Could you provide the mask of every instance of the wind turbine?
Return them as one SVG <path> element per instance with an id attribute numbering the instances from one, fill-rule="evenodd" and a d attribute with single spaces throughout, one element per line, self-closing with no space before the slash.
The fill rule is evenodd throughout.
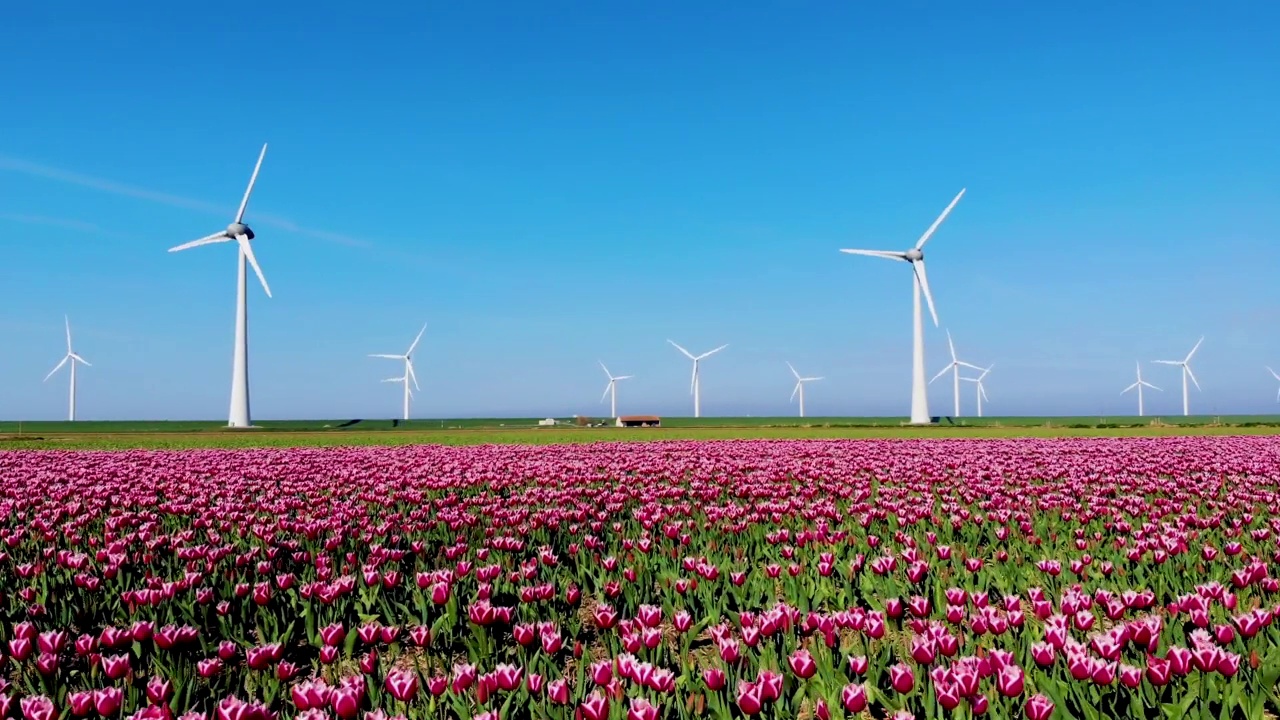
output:
<path id="1" fill-rule="evenodd" d="M 611 395 L 611 417 L 617 418 L 616 401 L 616 386 L 617 382 L 635 377 L 631 375 L 621 376 L 612 376 L 610 372 L 603 362 L 599 361 L 602 368 L 608 377 L 609 381 L 601 398 L 602 403 L 605 397 Z"/>
<path id="2" fill-rule="evenodd" d="M 983 369 L 973 364 L 958 360 L 952 339 L 948 329 L 947 336 L 949 349 L 951 358 L 951 362 L 929 381 L 930 384 L 946 374 L 950 369 L 953 373 L 954 417 L 961 417 L 960 393 L 960 367 L 966 367 L 975 370 Z"/>
<path id="3" fill-rule="evenodd" d="M 64 316 L 66 329 L 67 349 L 66 354 L 44 379 L 45 383 L 59 370 L 70 361 L 69 421 L 76 421 L 76 362 L 82 363 L 87 366 L 92 365 L 78 354 L 73 351 L 71 334 L 68 317 Z"/>
<path id="4" fill-rule="evenodd" d="M 966 381 L 976 383 L 976 395 L 977 417 L 983 417 L 983 403 L 987 398 L 983 381 L 994 365 L 984 368 L 977 378 L 971 378 L 965 377 L 960 379 Z"/>
<path id="5" fill-rule="evenodd" d="M 928 407 L 927 384 L 925 379 L 923 325 L 921 297 L 923 293 L 936 327 L 938 322 L 934 301 L 928 285 L 924 258 L 923 247 L 966 192 L 963 188 L 919 239 L 914 247 L 904 252 L 851 249 L 842 249 L 841 252 L 907 262 L 913 267 L 913 333 L 912 396 L 910 420 L 911 424 L 930 424 L 931 418 Z"/>
<path id="6" fill-rule="evenodd" d="M 790 400 L 794 400 L 798 393 L 799 399 L 799 417 L 805 417 L 804 402 L 804 384 L 807 382 L 817 381 L 823 379 L 823 377 L 802 377 L 788 361 L 786 363 L 797 381 Z"/>
<path id="7" fill-rule="evenodd" d="M 1265 367 L 1268 371 L 1277 381 L 1280 381 L 1280 374 L 1278 374 L 1273 370 L 1269 367 Z M 1280 402 L 1280 389 L 1278 389 L 1277 396 L 1277 402 Z"/>
<path id="8" fill-rule="evenodd" d="M 1125 388 L 1121 393 L 1122 395 L 1136 388 L 1138 401 L 1138 413 L 1139 417 L 1144 416 L 1143 393 L 1143 388 L 1147 387 L 1160 392 L 1161 389 L 1148 382 L 1143 380 L 1141 376 L 1140 363 L 1136 361 L 1137 373 L 1137 379 L 1135 383 Z"/>
<path id="9" fill-rule="evenodd" d="M 1182 373 L 1182 388 L 1184 416 L 1189 416 L 1189 392 L 1187 382 L 1188 377 L 1194 383 L 1197 390 L 1201 389 L 1189 365 L 1190 361 L 1204 340 L 1203 335 L 1184 359 L 1180 361 L 1172 360 L 1156 360 L 1155 363 L 1168 365 L 1172 365 L 1181 367 Z"/>
<path id="10" fill-rule="evenodd" d="M 200 239 L 171 248 L 168 252 L 176 252 L 207 244 L 236 241 L 238 245 L 238 270 L 235 338 L 229 421 L 229 427 L 251 427 L 249 395 L 247 333 L 247 297 L 246 264 L 251 265 L 269 299 L 272 294 L 254 254 L 250 241 L 255 238 L 254 232 L 243 222 L 246 209 L 268 147 L 264 144 L 250 180 L 233 222 L 226 229 Z"/>
<path id="11" fill-rule="evenodd" d="M 370 354 L 369 357 L 402 360 L 404 364 L 404 376 L 386 379 L 382 382 L 403 382 L 403 419 L 407 421 L 410 417 L 410 404 L 412 393 L 410 386 L 411 380 L 414 387 L 420 390 L 411 360 L 412 355 L 425 331 L 426 323 L 424 325 L 408 349 L 404 354 Z"/>
<path id="12" fill-rule="evenodd" d="M 700 384 L 699 367 L 700 361 L 726 348 L 727 344 L 723 345 L 701 355 L 695 356 L 672 340 L 668 340 L 668 342 L 693 361 L 693 366 L 691 384 L 691 393 L 694 397 L 694 418 L 700 418 Z"/>

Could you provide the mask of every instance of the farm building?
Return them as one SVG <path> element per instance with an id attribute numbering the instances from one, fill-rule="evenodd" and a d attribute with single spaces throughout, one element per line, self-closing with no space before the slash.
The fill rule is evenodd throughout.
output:
<path id="1" fill-rule="evenodd" d="M 660 418 L 656 416 L 639 415 L 633 416 L 621 416 L 617 418 L 617 427 L 660 427 Z"/>

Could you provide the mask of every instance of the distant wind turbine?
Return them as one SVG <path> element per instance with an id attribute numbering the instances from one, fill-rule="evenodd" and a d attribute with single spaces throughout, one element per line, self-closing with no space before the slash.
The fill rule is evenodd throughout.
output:
<path id="1" fill-rule="evenodd" d="M 930 424 L 931 418 L 928 407 L 927 388 L 925 369 L 923 320 L 921 298 L 922 292 L 936 327 L 938 320 L 933 298 L 929 288 L 924 260 L 923 247 L 966 192 L 963 188 L 934 222 L 917 241 L 914 247 L 904 252 L 854 249 L 842 249 L 841 252 L 907 262 L 913 267 L 913 344 L 912 367 L 912 398 L 910 420 L 911 424 Z"/>
<path id="2" fill-rule="evenodd" d="M 1155 363 L 1168 365 L 1179 366 L 1182 371 L 1182 384 L 1183 406 L 1184 416 L 1189 416 L 1189 391 L 1187 381 L 1189 377 L 1197 390 L 1201 389 L 1189 365 L 1190 361 L 1202 343 L 1204 338 L 1203 335 L 1184 359 L 1180 361 L 1174 360 L 1156 360 Z"/>
<path id="3" fill-rule="evenodd" d="M 1273 370 L 1269 367 L 1265 367 L 1268 371 L 1277 381 L 1280 381 L 1280 374 L 1278 374 Z M 1277 396 L 1277 402 L 1280 402 L 1280 389 L 1278 389 Z"/>
<path id="4" fill-rule="evenodd" d="M 802 377 L 788 361 L 786 363 L 796 380 L 796 384 L 793 390 L 790 401 L 795 399 L 798 394 L 799 400 L 799 417 L 805 417 L 804 393 L 804 384 L 808 382 L 818 381 L 824 379 L 823 377 Z"/>
<path id="5" fill-rule="evenodd" d="M 168 252 L 176 252 L 207 244 L 236 241 L 238 245 L 238 270 L 235 339 L 230 409 L 228 426 L 233 427 L 251 427 L 249 395 L 247 333 L 247 299 L 246 262 L 251 265 L 269 298 L 271 294 L 269 287 L 254 255 L 250 241 L 255 238 L 254 232 L 243 222 L 246 209 L 268 147 L 264 144 L 247 188 L 233 222 L 220 232 L 171 248 Z"/>
<path id="6" fill-rule="evenodd" d="M 60 361 L 46 377 L 44 381 L 46 382 L 59 370 L 70 361 L 69 417 L 69 421 L 76 421 L 76 362 L 81 363 L 87 366 L 92 365 L 78 354 L 73 351 L 71 333 L 69 325 L 69 317 L 64 316 L 66 330 L 67 352 Z"/>
<path id="7" fill-rule="evenodd" d="M 1122 395 L 1132 390 L 1136 389 L 1138 402 L 1138 417 L 1144 416 L 1143 389 L 1145 387 L 1158 391 L 1162 389 L 1142 379 L 1140 367 L 1140 362 L 1136 361 L 1137 373 L 1137 378 L 1135 383 L 1125 388 L 1121 393 Z"/>
<path id="8" fill-rule="evenodd" d="M 694 398 L 694 418 L 700 417 L 700 380 L 699 369 L 700 361 L 726 348 L 727 344 L 721 346 L 700 355 L 695 356 L 687 350 L 673 341 L 669 340 L 667 341 L 682 353 L 693 361 L 693 366 L 691 384 L 691 393 Z"/>
<path id="9" fill-rule="evenodd" d="M 602 403 L 606 397 L 611 396 L 611 417 L 617 418 L 616 397 L 616 388 L 617 382 L 635 377 L 631 375 L 617 376 L 613 376 L 603 362 L 599 361 L 600 365 L 608 377 L 609 381 L 601 398 Z"/>
<path id="10" fill-rule="evenodd" d="M 976 394 L 977 417 L 983 417 L 983 403 L 987 398 L 983 381 L 994 365 L 984 368 L 977 378 L 962 377 L 961 380 L 976 383 Z"/>
<path id="11" fill-rule="evenodd" d="M 983 369 L 968 362 L 960 361 L 957 356 L 952 339 L 948 329 L 947 336 L 949 349 L 951 358 L 951 362 L 929 381 L 930 384 L 943 376 L 950 370 L 953 374 L 954 417 L 961 417 L 960 391 L 960 368 L 964 367 L 975 370 Z"/>
<path id="12" fill-rule="evenodd" d="M 412 381 L 413 386 L 420 390 L 412 363 L 412 355 L 421 339 L 426 327 L 425 322 L 424 325 L 408 349 L 404 354 L 370 354 L 369 357 L 399 360 L 404 361 L 404 375 L 400 377 L 388 378 L 382 382 L 403 382 L 403 419 L 407 421 L 410 417 L 410 405 L 412 394 L 410 383 Z"/>

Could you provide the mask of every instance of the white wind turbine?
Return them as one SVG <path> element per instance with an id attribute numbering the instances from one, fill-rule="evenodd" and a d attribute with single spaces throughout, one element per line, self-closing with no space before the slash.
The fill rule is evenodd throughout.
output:
<path id="1" fill-rule="evenodd" d="M 1183 406 L 1184 416 L 1189 416 L 1189 391 L 1187 383 L 1189 377 L 1194 384 L 1197 390 L 1201 389 L 1189 365 L 1191 359 L 1198 349 L 1203 341 L 1203 335 L 1184 359 L 1180 361 L 1174 360 L 1156 360 L 1155 363 L 1169 365 L 1179 366 L 1182 371 L 1182 384 Z"/>
<path id="2" fill-rule="evenodd" d="M 794 388 L 789 402 L 799 396 L 799 417 L 805 417 L 804 398 L 804 383 L 825 379 L 821 376 L 815 377 L 802 377 L 794 368 L 788 360 L 786 363 L 796 380 L 796 384 Z"/>
<path id="3" fill-rule="evenodd" d="M 982 368 L 967 362 L 959 361 L 948 329 L 947 336 L 949 349 L 951 358 L 951 362 L 929 381 L 930 384 L 945 375 L 949 370 L 953 372 L 954 417 L 961 417 L 960 393 L 960 368 L 964 367 L 976 370 L 982 370 Z"/>
<path id="4" fill-rule="evenodd" d="M 851 249 L 842 249 L 841 252 L 907 262 L 913 267 L 913 334 L 912 399 L 910 420 L 911 424 L 929 424 L 931 420 L 928 405 L 925 365 L 921 297 L 923 293 L 936 327 L 939 321 L 928 284 L 924 260 L 923 247 L 966 192 L 963 188 L 919 239 L 914 247 L 904 252 Z"/>
<path id="5" fill-rule="evenodd" d="M 1142 379 L 1140 367 L 1140 362 L 1136 361 L 1137 373 L 1137 378 L 1135 383 L 1125 388 L 1121 393 L 1122 395 L 1136 388 L 1138 401 L 1138 417 L 1144 416 L 1143 389 L 1145 387 L 1158 391 L 1162 389 Z"/>
<path id="6" fill-rule="evenodd" d="M 424 325 L 408 349 L 404 354 L 370 354 L 369 357 L 399 360 L 404 361 L 404 376 L 386 379 L 382 382 L 403 382 L 403 419 L 407 421 L 410 417 L 410 404 L 412 393 L 410 386 L 410 382 L 420 390 L 412 363 L 412 355 L 425 331 L 426 323 Z"/>
<path id="7" fill-rule="evenodd" d="M 983 403 L 987 398 L 983 381 L 994 365 L 984 368 L 977 378 L 971 378 L 965 377 L 960 379 L 966 381 L 976 383 L 976 397 L 977 417 L 983 417 Z"/>
<path id="8" fill-rule="evenodd" d="M 69 325 L 69 318 L 64 316 L 66 330 L 67 350 L 66 354 L 47 376 L 44 380 L 46 382 L 60 369 L 70 361 L 69 421 L 76 421 L 76 362 L 82 363 L 87 366 L 92 365 L 78 354 L 73 351 L 71 333 Z"/>
<path id="9" fill-rule="evenodd" d="M 1277 374 L 1274 370 L 1269 367 L 1266 367 L 1269 373 L 1278 381 L 1280 381 L 1280 374 Z M 1277 396 L 1277 402 L 1280 402 L 1280 389 L 1278 389 Z"/>
<path id="10" fill-rule="evenodd" d="M 727 344 L 723 345 L 701 355 L 695 356 L 672 340 L 668 340 L 668 342 L 693 361 L 693 366 L 691 384 L 691 393 L 694 398 L 694 418 L 700 417 L 700 382 L 699 367 L 700 361 L 722 350 L 728 346 Z"/>
<path id="11" fill-rule="evenodd" d="M 599 361 L 600 365 L 608 377 L 609 381 L 601 398 L 602 403 L 606 397 L 611 396 L 611 417 L 617 418 L 616 399 L 616 388 L 617 382 L 635 377 L 631 375 L 617 376 L 612 376 L 610 372 L 603 362 Z"/>
<path id="12" fill-rule="evenodd" d="M 229 427 L 251 427 L 249 393 L 247 335 L 247 299 L 246 264 L 251 265 L 269 299 L 272 294 L 254 254 L 250 241 L 255 238 L 254 232 L 243 222 L 246 209 L 268 147 L 264 144 L 247 188 L 233 222 L 226 229 L 200 239 L 171 248 L 168 252 L 176 252 L 207 244 L 236 241 L 238 245 L 238 271 L 235 339 L 229 421 Z"/>

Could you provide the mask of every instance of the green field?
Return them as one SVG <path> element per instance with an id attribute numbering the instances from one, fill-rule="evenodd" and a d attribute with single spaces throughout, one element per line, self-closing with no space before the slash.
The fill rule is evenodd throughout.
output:
<path id="1" fill-rule="evenodd" d="M 1226 416 L 1218 417 L 1163 418 L 1033 417 L 967 418 L 955 424 L 944 422 L 930 427 L 904 427 L 905 418 L 663 418 L 663 428 L 633 429 L 563 425 L 538 428 L 536 419 L 464 419 L 400 421 L 263 421 L 261 429 L 232 431 L 219 421 L 141 422 L 0 422 L 0 449 L 150 449 L 431 444 L 537 444 L 617 441 L 746 439 L 947 438 L 1280 434 L 1280 416 Z"/>

